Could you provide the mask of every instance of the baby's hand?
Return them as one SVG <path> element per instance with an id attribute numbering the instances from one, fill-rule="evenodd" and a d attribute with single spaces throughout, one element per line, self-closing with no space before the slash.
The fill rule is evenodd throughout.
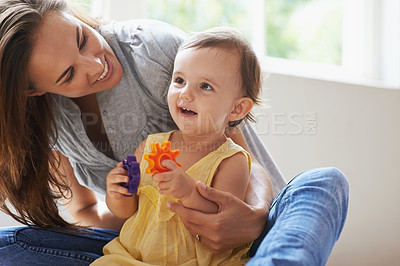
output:
<path id="1" fill-rule="evenodd" d="M 129 193 L 127 188 L 120 185 L 123 182 L 127 183 L 129 181 L 128 172 L 128 171 L 123 168 L 123 165 L 121 161 L 113 170 L 111 170 L 107 176 L 107 196 L 111 198 L 120 199 L 126 195 L 132 195 L 132 193 Z"/>
<path id="2" fill-rule="evenodd" d="M 167 168 L 171 171 L 162 173 L 154 174 L 153 177 L 154 181 L 159 183 L 158 188 L 159 186 L 159 193 L 169 195 L 181 200 L 183 200 L 189 196 L 194 191 L 195 187 L 195 183 L 193 179 L 183 171 L 181 167 L 177 166 L 177 164 L 171 160 L 163 160 L 161 163 L 163 167 Z"/>

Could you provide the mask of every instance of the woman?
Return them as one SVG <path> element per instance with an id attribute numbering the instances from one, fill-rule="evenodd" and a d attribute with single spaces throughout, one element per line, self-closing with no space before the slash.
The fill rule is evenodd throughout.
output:
<path id="1" fill-rule="evenodd" d="M 105 175 L 124 157 L 135 150 L 137 145 L 151 133 L 171 130 L 175 127 L 168 113 L 166 95 L 177 47 L 185 37 L 183 33 L 166 24 L 152 21 L 137 21 L 110 24 L 99 27 L 88 21 L 84 22 L 70 12 L 63 0 L 5 0 L 0 2 L 0 130 L 1 134 L 0 157 L 0 187 L 2 203 L 6 200 L 15 208 L 16 214 L 11 213 L 4 203 L 1 208 L 22 223 L 36 225 L 41 228 L 6 228 L 1 231 L 0 261 L 6 265 L 43 263 L 65 265 L 85 265 L 101 255 L 101 248 L 117 235 L 123 221 L 110 213 L 99 209 L 94 192 L 105 193 Z M 275 200 L 268 215 L 272 194 L 270 182 L 260 164 L 254 162 L 250 185 L 245 200 L 246 204 L 229 194 L 198 186 L 199 193 L 221 206 L 218 214 L 209 215 L 175 204 L 171 204 L 171 210 L 179 214 L 186 228 L 213 252 L 222 252 L 258 238 L 255 242 L 261 244 L 251 263 L 266 265 L 267 261 L 300 262 L 309 265 L 324 264 L 343 227 L 346 214 L 348 189 L 346 180 L 340 172 L 334 169 L 323 169 L 306 172 L 292 180 Z M 58 215 L 56 199 L 68 200 L 68 210 L 76 223 L 71 225 Z M 249 150 L 243 135 L 239 133 L 231 136 L 234 141 Z M 247 141 L 259 141 L 252 134 L 251 128 L 245 128 Z M 251 150 L 262 159 L 263 147 Z M 78 226 L 88 226 L 106 229 L 87 230 Z M 280 227 L 293 228 L 282 233 Z M 252 247 L 252 255 L 257 250 L 257 244 Z M 331 227 L 326 230 L 327 218 Z"/>

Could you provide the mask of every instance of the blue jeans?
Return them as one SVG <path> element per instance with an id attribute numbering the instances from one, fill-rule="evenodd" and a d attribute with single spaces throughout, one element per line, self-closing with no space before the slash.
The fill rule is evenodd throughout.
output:
<path id="1" fill-rule="evenodd" d="M 25 265 L 43 265 L 60 266 L 67 265 L 72 266 L 79 265 L 88 265 L 103 254 L 102 249 L 107 243 L 119 235 L 119 232 L 110 230 L 102 229 L 79 230 L 74 234 L 70 234 L 54 230 L 47 230 L 34 227 L 21 226 L 23 227 L 0 228 L 0 266 Z"/>
<path id="2" fill-rule="evenodd" d="M 250 251 L 251 255 L 256 254 L 246 265 L 305 265 L 309 266 L 318 265 L 325 265 L 330 253 L 342 230 L 345 222 L 348 208 L 349 186 L 345 177 L 337 168 L 321 168 L 304 172 L 292 179 L 275 199 L 271 205 L 268 221 L 263 233 L 254 243 Z"/>
<path id="3" fill-rule="evenodd" d="M 348 198 L 348 184 L 343 174 L 335 168 L 326 168 L 307 171 L 297 176 L 286 186 L 272 203 L 266 227 L 263 233 L 254 243 L 250 252 L 254 256 L 247 265 L 324 265 L 344 225 L 347 212 Z M 0 266 L 23 265 L 87 265 L 95 259 L 102 255 L 102 249 L 104 245 L 118 235 L 118 232 L 101 229 L 95 229 L 84 234 L 68 234 L 53 230 L 46 230 L 22 227 L 0 229 Z"/>

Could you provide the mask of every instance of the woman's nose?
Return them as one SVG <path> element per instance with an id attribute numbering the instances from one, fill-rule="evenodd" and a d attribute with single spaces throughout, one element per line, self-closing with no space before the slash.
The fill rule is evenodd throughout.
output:
<path id="1" fill-rule="evenodd" d="M 104 69 L 104 65 L 100 58 L 96 56 L 82 56 L 81 64 L 88 76 L 98 79 L 97 78 L 103 73 Z"/>

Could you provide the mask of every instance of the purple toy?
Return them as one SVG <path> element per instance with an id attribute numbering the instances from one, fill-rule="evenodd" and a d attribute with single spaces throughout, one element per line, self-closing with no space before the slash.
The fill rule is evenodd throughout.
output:
<path id="1" fill-rule="evenodd" d="M 128 188 L 129 193 L 137 193 L 137 191 L 140 181 L 140 171 L 139 164 L 136 160 L 136 157 L 133 155 L 128 155 L 127 158 L 122 160 L 123 166 L 124 169 L 128 171 L 128 175 L 129 179 L 128 183 L 122 182 L 124 183 L 121 183 L 122 186 Z M 129 197 L 132 195 L 124 195 Z"/>

